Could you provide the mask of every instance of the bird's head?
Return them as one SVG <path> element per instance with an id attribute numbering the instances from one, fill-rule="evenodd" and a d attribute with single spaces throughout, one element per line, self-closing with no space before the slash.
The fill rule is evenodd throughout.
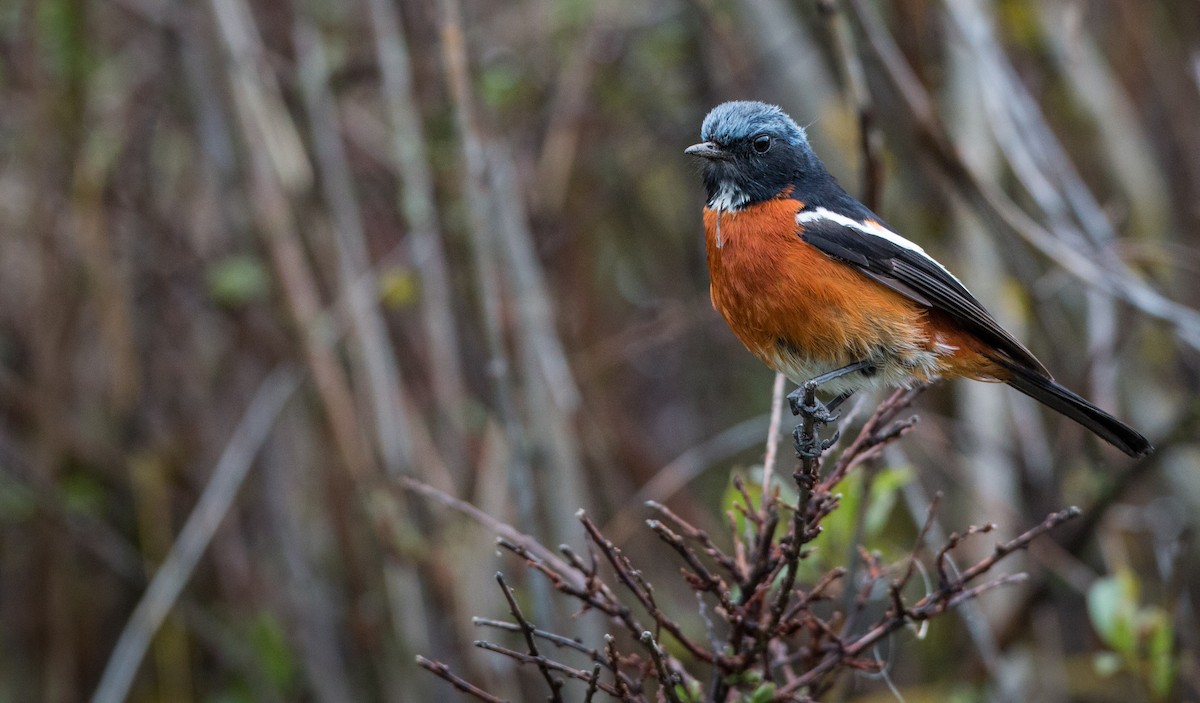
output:
<path id="1" fill-rule="evenodd" d="M 751 204 L 773 198 L 786 188 L 809 176 L 825 172 L 808 143 L 804 130 L 778 106 L 752 101 L 733 101 L 718 105 L 704 119 L 701 132 L 702 142 L 686 149 L 685 153 L 704 159 L 703 177 L 707 191 L 709 207 L 721 210 L 736 210 Z"/>

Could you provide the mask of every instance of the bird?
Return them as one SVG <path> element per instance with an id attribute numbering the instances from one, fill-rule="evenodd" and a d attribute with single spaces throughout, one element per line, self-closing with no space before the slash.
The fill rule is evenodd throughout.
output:
<path id="1" fill-rule="evenodd" d="M 781 107 L 757 101 L 729 101 L 714 107 L 702 121 L 701 142 L 686 148 L 684 153 L 701 159 L 706 201 L 703 213 L 712 305 L 748 350 L 801 387 L 789 395 L 793 415 L 805 410 L 822 423 L 837 419 L 830 413 L 851 394 L 863 388 L 910 387 L 950 377 L 1004 383 L 1074 421 L 1131 457 L 1146 456 L 1153 447 L 1141 433 L 1054 380 L 1049 371 L 1029 350 L 1005 330 L 951 271 L 845 191 L 829 173 L 810 145 L 806 133 Z M 829 446 L 812 437 L 805 443 L 797 427 L 797 453 L 811 457 Z M 819 388 L 836 396 L 829 402 L 806 407 L 803 391 Z"/>

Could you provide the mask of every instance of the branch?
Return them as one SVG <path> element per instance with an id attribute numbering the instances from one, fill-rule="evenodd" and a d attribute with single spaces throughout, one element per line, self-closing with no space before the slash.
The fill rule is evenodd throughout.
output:
<path id="1" fill-rule="evenodd" d="M 299 386 L 299 376 L 291 368 L 277 367 L 260 385 L 224 450 L 205 489 L 179 535 L 123 629 L 111 654 L 93 698 L 93 703 L 117 703 L 126 699 L 134 678 L 154 635 L 171 609 L 233 502 L 260 449 L 267 439 L 285 405 Z"/>
<path id="2" fill-rule="evenodd" d="M 779 690 L 777 695 L 785 696 L 815 683 L 845 660 L 857 657 L 864 651 L 911 620 L 916 621 L 929 619 L 989 590 L 1023 580 L 1024 574 L 1010 575 L 967 589 L 966 584 L 986 573 L 1008 554 L 1027 547 L 1036 538 L 1066 521 L 1079 515 L 1078 509 L 1073 507 L 1048 515 L 1043 522 L 1011 540 L 997 545 L 992 554 L 964 571 L 958 579 L 941 584 L 937 590 L 923 597 L 911 607 L 904 606 L 899 593 L 900 582 L 893 584 L 891 588 L 892 607 L 884 618 L 871 629 L 853 641 L 828 653 L 817 665 Z M 938 555 L 943 554 L 968 536 L 982 530 L 969 530 L 962 537 L 954 536 Z"/>
<path id="3" fill-rule="evenodd" d="M 562 692 L 563 680 L 554 678 L 537 648 L 535 637 L 537 630 L 523 615 L 512 590 L 505 581 L 502 573 L 497 572 L 495 576 L 509 605 L 511 612 L 519 625 L 529 650 L 529 654 L 538 659 L 538 667 L 551 690 L 550 700 L 554 703 L 562 703 Z"/>
<path id="4" fill-rule="evenodd" d="M 709 651 L 687 637 L 678 624 L 666 616 L 658 607 L 654 600 L 651 587 L 618 548 L 601 534 L 593 522 L 585 515 L 581 514 L 580 519 L 592 540 L 611 565 L 619 578 L 634 595 L 660 627 L 666 630 L 695 657 L 710 663 L 717 663 L 719 655 Z"/>
<path id="5" fill-rule="evenodd" d="M 452 673 L 444 663 L 430 660 L 418 655 L 415 659 L 418 665 L 450 683 L 463 692 L 488 703 L 510 703 L 506 700 L 492 695 Z"/>
<path id="6" fill-rule="evenodd" d="M 675 685 L 683 681 L 677 673 L 669 673 L 665 655 L 660 645 L 655 640 L 650 631 L 644 631 L 639 639 L 648 647 L 656 669 L 660 684 L 660 690 L 670 703 L 682 703 L 675 690 Z"/>
<path id="7" fill-rule="evenodd" d="M 556 661 L 541 655 L 534 655 L 515 650 L 490 642 L 482 640 L 478 640 L 473 643 L 478 648 L 497 653 L 513 659 L 522 664 L 533 664 L 544 670 L 554 670 L 574 679 L 591 682 L 592 674 Z M 597 687 L 604 692 L 614 696 L 619 696 L 618 689 L 608 684 L 596 682 Z"/>

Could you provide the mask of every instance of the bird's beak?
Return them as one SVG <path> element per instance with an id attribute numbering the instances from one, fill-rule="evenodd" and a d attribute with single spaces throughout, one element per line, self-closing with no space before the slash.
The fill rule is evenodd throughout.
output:
<path id="1" fill-rule="evenodd" d="M 730 154 L 719 147 L 716 143 L 710 141 L 692 145 L 686 149 L 683 153 L 711 160 L 730 160 Z"/>

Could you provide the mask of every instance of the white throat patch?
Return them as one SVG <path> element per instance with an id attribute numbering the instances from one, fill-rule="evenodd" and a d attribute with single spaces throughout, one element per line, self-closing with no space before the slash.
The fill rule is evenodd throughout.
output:
<path id="1" fill-rule="evenodd" d="M 722 180 L 716 193 L 708 202 L 708 207 L 718 212 L 729 211 L 737 211 L 748 202 L 749 196 L 738 188 L 732 181 Z"/>

